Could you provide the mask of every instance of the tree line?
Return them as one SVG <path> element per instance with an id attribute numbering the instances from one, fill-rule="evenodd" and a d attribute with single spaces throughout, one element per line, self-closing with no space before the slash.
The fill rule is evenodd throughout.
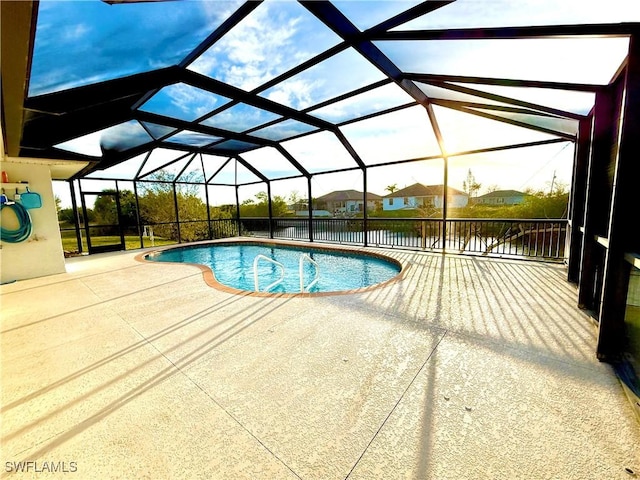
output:
<path id="1" fill-rule="evenodd" d="M 137 203 L 135 193 L 129 190 L 103 189 L 104 195 L 98 195 L 92 208 L 86 208 L 87 224 L 101 227 L 92 229 L 95 235 L 114 235 L 118 224 L 129 235 L 138 235 L 138 226 L 152 226 L 155 236 L 173 240 L 192 241 L 206 239 L 210 237 L 206 202 L 200 197 L 200 185 L 183 183 L 175 184 L 175 196 L 173 183 L 164 174 L 156 177 L 154 182 L 139 183 Z M 246 199 L 240 206 L 240 217 L 269 217 L 268 196 L 266 192 L 259 192 L 254 199 Z M 237 205 L 209 206 L 209 219 L 232 219 L 237 217 Z M 275 195 L 272 199 L 272 213 L 274 217 L 285 216 L 289 214 L 287 199 Z M 72 208 L 58 209 L 58 220 L 65 226 L 75 225 L 75 215 Z M 84 211 L 78 207 L 77 217 L 81 225 L 85 224 Z M 118 193 L 120 212 L 119 217 L 114 193 Z M 293 192 L 289 198 L 297 201 L 297 193 Z M 180 225 L 176 223 L 176 218 L 180 220 Z"/>
<path id="2" fill-rule="evenodd" d="M 105 195 L 98 195 L 92 208 L 86 210 L 88 225 L 102 225 L 104 235 L 115 234 L 108 230 L 118 224 L 130 235 L 138 235 L 138 225 L 151 225 L 156 236 L 174 240 L 193 241 L 210 238 L 206 203 L 200 196 L 201 185 L 181 183 L 174 186 L 170 178 L 161 175 L 152 182 L 140 182 L 138 190 L 138 202 L 134 192 L 127 190 L 119 190 L 120 216 L 119 218 L 113 189 L 104 190 Z M 568 193 L 565 187 L 559 185 L 552 191 L 527 191 L 527 197 L 522 204 L 502 206 L 471 204 L 463 208 L 450 209 L 447 213 L 448 218 L 567 218 Z M 239 207 L 240 218 L 269 216 L 269 200 L 267 192 L 260 192 L 253 198 L 244 200 Z M 443 213 L 431 205 L 410 211 L 384 212 L 381 208 L 369 213 L 373 217 L 399 216 L 425 218 L 439 218 Z M 271 212 L 273 217 L 283 217 L 295 214 L 289 206 L 301 202 L 297 192 L 292 192 L 287 198 L 276 195 L 271 198 Z M 214 219 L 232 219 L 237 217 L 237 205 L 209 206 L 209 218 Z M 71 208 L 59 209 L 59 222 L 69 225 L 74 225 L 74 213 Z M 465 182 L 465 190 L 472 192 L 480 186 L 469 176 L 469 183 Z M 83 212 L 80 208 L 77 214 L 82 225 L 85 221 Z M 180 226 L 176 221 L 178 217 Z"/>

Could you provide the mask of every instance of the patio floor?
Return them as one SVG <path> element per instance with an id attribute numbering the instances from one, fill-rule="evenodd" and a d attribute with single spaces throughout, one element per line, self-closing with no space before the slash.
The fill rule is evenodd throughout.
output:
<path id="1" fill-rule="evenodd" d="M 589 317 L 576 308 L 576 289 L 565 281 L 565 267 L 553 264 L 376 249 L 410 266 L 402 280 L 375 290 L 349 295 L 302 298 L 263 298 L 230 294 L 207 286 L 199 269 L 186 265 L 139 263 L 134 258 L 138 251 L 68 259 L 66 273 L 1 286 L 2 478 L 298 479 L 628 479 L 640 473 L 640 427 L 612 368 L 594 358 L 596 330 Z M 29 472 L 15 474 L 16 467 Z"/>

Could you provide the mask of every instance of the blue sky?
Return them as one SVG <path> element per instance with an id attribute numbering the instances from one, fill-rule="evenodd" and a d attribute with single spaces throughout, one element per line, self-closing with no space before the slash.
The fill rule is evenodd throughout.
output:
<path id="1" fill-rule="evenodd" d="M 287 1 L 268 1 L 261 4 L 221 39 L 188 67 L 193 70 L 247 91 L 250 91 L 340 42 L 340 38 L 325 26 L 297 2 Z"/>
<path id="2" fill-rule="evenodd" d="M 430 14 L 411 21 L 394 30 L 457 28 L 485 28 L 511 26 L 522 26 L 607 23 L 632 22 L 640 21 L 640 2 L 635 0 L 477 0 L 456 0 L 455 2 Z"/>
<path id="3" fill-rule="evenodd" d="M 32 96 L 165 67 L 178 63 L 232 13 L 240 2 L 222 0 L 198 2 L 180 2 L 179 8 L 172 2 L 143 3 L 122 5 L 109 5 L 100 1 L 76 1 L 42 0 L 39 7 L 37 29 L 29 93 Z"/>

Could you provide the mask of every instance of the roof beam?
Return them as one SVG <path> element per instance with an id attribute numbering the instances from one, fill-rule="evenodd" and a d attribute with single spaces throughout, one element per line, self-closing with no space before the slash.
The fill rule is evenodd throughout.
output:
<path id="1" fill-rule="evenodd" d="M 270 140 L 241 133 L 238 133 L 198 123 L 186 121 L 148 112 L 141 111 L 137 111 L 132 115 L 135 119 L 167 126 L 182 130 L 187 130 L 223 138 L 225 140 L 229 139 L 233 140 L 237 140 L 264 146 L 273 146 L 275 142 Z"/>
<path id="2" fill-rule="evenodd" d="M 425 30 L 381 31 L 375 31 L 368 33 L 367 38 L 371 40 L 462 40 L 471 39 L 475 40 L 486 39 L 513 39 L 551 37 L 582 36 L 626 36 L 638 31 L 640 23 L 617 23 L 615 24 L 589 24 L 534 26 L 483 28 L 439 29 Z"/>
<path id="3" fill-rule="evenodd" d="M 365 39 L 362 33 L 332 4 L 328 2 L 318 2 L 310 0 L 303 0 L 299 2 L 333 31 L 346 41 L 363 55 L 375 66 L 388 77 L 397 83 L 401 81 L 401 71 L 376 47 Z"/>
<path id="4" fill-rule="evenodd" d="M 333 124 L 286 106 L 280 104 L 266 98 L 245 92 L 245 91 L 192 71 L 188 70 L 183 70 L 181 74 L 181 80 L 193 86 L 213 92 L 252 106 L 278 114 L 286 118 L 291 118 L 314 126 L 321 129 L 331 129 Z M 197 120 L 201 121 L 211 115 L 207 115 Z M 226 109 L 229 105 L 224 106 Z"/>
<path id="5" fill-rule="evenodd" d="M 566 117 L 561 117 L 544 112 L 514 106 L 496 105 L 488 103 L 484 103 L 452 100 L 446 99 L 433 98 L 432 102 L 437 105 L 457 107 L 489 110 L 512 113 L 529 115 L 566 120 Z"/>
<path id="6" fill-rule="evenodd" d="M 221 142 L 229 139 L 252 143 L 258 146 L 276 146 L 277 142 L 270 140 L 239 133 L 224 130 L 193 122 L 189 122 L 143 111 L 129 111 L 129 117 L 127 120 L 131 119 L 131 114 L 137 121 L 154 123 L 175 128 L 178 130 L 187 130 L 223 138 Z M 104 156 L 99 169 L 105 169 L 131 158 L 144 152 L 150 148 L 162 147 L 167 149 L 188 150 L 192 152 L 213 153 L 207 146 L 197 147 L 189 145 L 182 145 L 162 141 L 177 132 L 172 132 L 161 139 L 146 143 L 121 152 L 110 152 L 110 156 Z M 225 155 L 232 156 L 237 154 L 237 151 L 219 149 Z"/>
<path id="7" fill-rule="evenodd" d="M 301 63 L 295 67 L 282 74 L 259 86 L 250 93 L 257 94 L 270 88 L 278 84 L 287 79 L 292 77 L 305 70 L 345 50 L 350 46 L 347 42 L 342 42 L 306 61 Z"/>
<path id="8" fill-rule="evenodd" d="M 446 150 L 438 124 L 430 106 L 430 101 L 426 94 L 411 81 L 403 78 L 401 70 L 371 42 L 363 38 L 361 33 L 333 4 L 326 2 L 317 2 L 309 0 L 299 2 L 336 33 L 351 44 L 355 49 L 389 78 L 390 78 L 427 109 L 430 122 L 437 139 L 442 154 L 446 156 Z"/>
<path id="9" fill-rule="evenodd" d="M 430 74 L 416 73 L 404 73 L 402 78 L 427 83 L 431 83 L 436 82 L 440 83 L 445 82 L 451 82 L 492 85 L 514 87 L 527 87 L 589 92 L 596 92 L 604 88 L 604 85 L 573 83 L 512 79 L 481 77 L 454 75 Z"/>
<path id="10" fill-rule="evenodd" d="M 535 147 L 559 143 L 565 143 L 571 141 L 563 138 L 556 138 L 552 139 L 530 142 L 494 147 L 489 147 L 459 152 L 450 153 L 448 157 L 455 157 L 502 151 L 514 149 Z"/>
<path id="11" fill-rule="evenodd" d="M 303 175 L 307 178 L 311 178 L 311 175 L 289 152 L 279 143 L 275 147 L 278 152 L 282 155 Z"/>
<path id="12" fill-rule="evenodd" d="M 39 158 L 72 161 L 89 162 L 90 166 L 98 163 L 100 159 L 92 156 L 80 154 L 73 152 L 58 149 L 51 147 L 38 148 L 26 146 L 20 148 L 19 157 Z"/>
<path id="13" fill-rule="evenodd" d="M 262 0 L 255 0 L 253 1 L 245 2 L 211 34 L 203 41 L 180 62 L 179 66 L 184 68 L 193 63 L 196 59 L 213 45 L 262 3 Z"/>
<path id="14" fill-rule="evenodd" d="M 19 155 L 24 114 L 23 103 L 28 91 L 30 60 L 35 28 L 35 22 L 37 15 L 37 6 L 32 2 L 14 2 L 0 1 L 0 44 L 1 50 L 0 54 L 1 88 L 1 115 L 4 146 L 2 150 L 6 154 L 12 156 Z"/>
<path id="15" fill-rule="evenodd" d="M 306 108 L 301 110 L 301 112 L 306 113 L 325 107 L 370 91 L 372 90 L 392 83 L 392 79 L 384 79 L 357 89 L 344 94 Z"/>
<path id="16" fill-rule="evenodd" d="M 431 82 L 432 85 L 443 88 L 479 97 L 498 102 L 510 104 L 530 109 L 548 113 L 552 115 L 580 120 L 586 116 L 554 108 L 548 107 L 530 102 L 523 101 L 500 95 L 490 93 L 458 85 L 442 82 Z"/>
<path id="17" fill-rule="evenodd" d="M 153 169 L 145 173 L 144 175 L 140 176 L 141 167 L 136 175 L 133 180 L 136 181 L 143 179 L 179 161 L 183 160 L 189 156 L 195 156 L 195 153 L 191 152 L 185 152 L 184 154 L 177 157 L 168 161 Z M 180 176 L 177 174 L 176 179 Z M 175 183 L 175 178 L 174 180 L 172 183 Z M 148 158 L 145 159 L 145 163 Z M 105 168 L 99 168 L 102 170 Z"/>
<path id="18" fill-rule="evenodd" d="M 124 98 L 82 110 L 58 116 L 52 115 L 40 114 L 24 122 L 21 146 L 27 148 L 45 148 L 127 121 L 131 119 L 130 99 Z"/>
<path id="19" fill-rule="evenodd" d="M 239 154 L 237 154 L 234 158 L 246 168 L 263 181 L 263 182 L 268 183 L 270 182 L 270 179 L 268 178 L 258 170 L 254 167 Z"/>
<path id="20" fill-rule="evenodd" d="M 522 148 L 527 148 L 569 142 L 569 140 L 558 138 L 553 139 L 522 143 L 493 147 L 487 147 L 479 149 L 449 153 L 448 154 L 448 158 L 503 151 Z M 444 158 L 440 155 L 433 155 L 430 156 L 384 162 L 369 166 L 368 168 L 384 167 L 425 161 L 440 160 Z"/>
<path id="21" fill-rule="evenodd" d="M 335 128 L 333 132 L 337 138 L 352 157 L 361 170 L 366 170 L 366 165 L 350 143 L 339 128 Z"/>
<path id="22" fill-rule="evenodd" d="M 454 3 L 455 0 L 432 0 L 430 1 L 426 1 L 407 10 L 367 30 L 366 33 L 377 32 L 383 32 L 389 30 L 421 16 L 429 13 L 449 4 Z"/>
<path id="23" fill-rule="evenodd" d="M 466 113 L 505 123 L 524 128 L 537 131 L 551 135 L 557 136 L 566 140 L 572 141 L 576 141 L 576 135 L 558 131 L 538 126 L 512 119 L 469 108 L 454 106 L 450 104 L 445 106 L 450 108 Z"/>
<path id="24" fill-rule="evenodd" d="M 212 179 L 226 167 L 232 159 L 231 158 L 227 158 L 222 164 L 205 182 L 208 184 L 210 183 Z"/>
<path id="25" fill-rule="evenodd" d="M 403 110 L 409 108 L 417 106 L 418 104 L 410 102 L 383 110 L 369 114 L 347 120 L 341 122 L 335 125 L 340 127 L 361 121 L 392 113 Z"/>
<path id="26" fill-rule="evenodd" d="M 179 82 L 181 69 L 177 67 L 168 67 L 152 71 L 136 74 L 130 76 L 106 81 L 33 97 L 27 98 L 24 103 L 26 109 L 53 114 L 62 114 L 85 109 L 95 106 L 104 105 L 119 100 L 128 98 L 132 106 L 141 98 L 151 90 L 158 89 L 166 85 Z"/>

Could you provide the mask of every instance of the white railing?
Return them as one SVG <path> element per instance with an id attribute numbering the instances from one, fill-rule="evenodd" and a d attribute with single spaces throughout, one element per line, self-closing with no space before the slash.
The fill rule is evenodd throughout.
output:
<path id="1" fill-rule="evenodd" d="M 319 267 L 316 261 L 315 261 L 307 254 L 302 254 L 299 259 L 299 266 L 300 288 L 300 292 L 303 293 L 305 292 L 304 281 L 304 271 L 303 273 L 304 266 L 304 262 L 307 261 L 312 264 L 316 268 L 314 269 L 315 273 L 314 278 L 309 284 L 306 288 L 307 293 L 319 280 Z"/>
<path id="2" fill-rule="evenodd" d="M 281 263 L 274 260 L 264 255 L 260 254 L 255 257 L 253 264 L 254 280 L 254 289 L 256 292 L 260 292 L 259 284 L 258 271 L 258 265 L 260 260 L 265 260 L 279 267 L 280 269 L 280 278 L 275 281 L 266 287 L 262 292 L 268 292 L 272 288 L 280 283 L 284 280 L 285 272 L 285 267 Z"/>

